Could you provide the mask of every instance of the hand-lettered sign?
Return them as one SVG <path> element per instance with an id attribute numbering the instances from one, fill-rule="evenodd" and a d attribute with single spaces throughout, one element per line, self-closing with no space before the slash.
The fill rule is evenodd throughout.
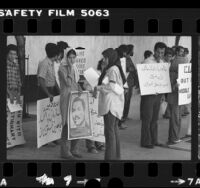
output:
<path id="1" fill-rule="evenodd" d="M 14 147 L 12 146 L 20 145 L 25 143 L 24 134 L 23 136 L 22 121 L 22 110 L 13 112 L 10 112 L 7 107 L 7 148 Z M 20 103 L 21 109 L 23 105 L 23 98 L 21 95 L 20 100 L 21 101 Z"/>
<path id="2" fill-rule="evenodd" d="M 190 104 L 191 102 L 191 87 L 192 89 L 191 84 L 191 63 L 186 63 L 188 64 L 179 64 L 178 71 L 178 75 L 179 89 L 178 87 L 179 91 L 179 105 L 181 105 Z"/>
<path id="3" fill-rule="evenodd" d="M 103 117 L 98 115 L 98 95 L 97 98 L 94 98 L 91 93 L 90 95 L 89 98 L 89 104 L 91 116 L 91 118 L 93 129 L 93 137 L 89 138 L 91 140 L 105 143 L 104 128 L 104 121 Z"/>
<path id="4" fill-rule="evenodd" d="M 138 75 L 139 79 L 139 83 L 140 87 L 141 95 L 148 95 L 166 93 L 170 93 L 171 91 L 171 86 L 169 74 L 169 64 L 167 63 L 153 63 L 151 64 L 137 64 Z"/>
<path id="5" fill-rule="evenodd" d="M 62 127 L 62 122 L 60 110 L 60 96 L 57 96 L 53 98 L 53 102 L 50 102 L 49 98 L 40 100 L 37 101 L 37 146 L 38 148 L 46 144 L 55 140 L 60 139 L 61 135 Z"/>

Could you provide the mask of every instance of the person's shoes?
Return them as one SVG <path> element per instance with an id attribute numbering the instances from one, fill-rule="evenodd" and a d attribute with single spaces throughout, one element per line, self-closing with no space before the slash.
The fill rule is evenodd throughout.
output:
<path id="1" fill-rule="evenodd" d="M 190 138 L 192 136 L 189 134 L 187 134 L 183 137 L 186 138 Z"/>
<path id="2" fill-rule="evenodd" d="M 60 145 L 60 141 L 58 140 L 56 140 L 51 143 L 54 143 L 56 145 Z"/>
<path id="3" fill-rule="evenodd" d="M 93 154 L 97 154 L 99 152 L 94 148 L 90 148 L 92 149 L 88 149 L 88 152 Z"/>
<path id="4" fill-rule="evenodd" d="M 189 115 L 189 112 L 187 111 L 184 112 L 185 115 Z"/>
<path id="5" fill-rule="evenodd" d="M 72 154 L 73 156 L 78 158 L 82 158 L 82 155 L 78 153 L 73 153 L 72 151 Z"/>
<path id="6" fill-rule="evenodd" d="M 76 160 L 76 158 L 72 155 L 65 155 L 61 154 L 61 158 L 69 160 Z"/>
<path id="7" fill-rule="evenodd" d="M 148 149 L 153 149 L 154 147 L 154 145 L 142 145 L 144 146 L 140 146 Z"/>
<path id="8" fill-rule="evenodd" d="M 178 140 L 171 141 L 169 142 L 168 140 L 167 145 L 174 145 L 179 143 L 183 140 L 178 139 Z"/>
<path id="9" fill-rule="evenodd" d="M 76 158 L 71 154 L 65 151 L 64 148 L 61 147 L 61 152 L 60 150 L 61 158 L 62 158 L 70 160 L 76 160 Z"/>
<path id="10" fill-rule="evenodd" d="M 163 117 L 165 119 L 169 119 L 171 117 L 169 116 L 164 114 Z"/>
<path id="11" fill-rule="evenodd" d="M 154 146 L 157 146 L 160 147 L 164 145 L 161 143 L 158 143 L 154 144 Z"/>
<path id="12" fill-rule="evenodd" d="M 124 122 L 128 119 L 124 117 L 123 117 L 121 120 L 121 122 Z"/>
<path id="13" fill-rule="evenodd" d="M 54 147 L 58 145 L 53 142 L 50 142 L 46 144 L 43 146 L 47 146 Z"/>
<path id="14" fill-rule="evenodd" d="M 120 130 L 123 130 L 127 128 L 127 126 L 123 124 L 120 124 L 119 127 Z"/>
<path id="15" fill-rule="evenodd" d="M 97 147 L 97 150 L 101 151 L 105 151 L 105 146 L 103 145 L 99 145 L 101 146 Z"/>
<path id="16" fill-rule="evenodd" d="M 175 143 L 179 143 L 183 140 L 179 139 L 178 140 L 174 140 Z"/>
<path id="17" fill-rule="evenodd" d="M 168 146 L 177 144 L 177 143 L 170 141 L 169 143 L 169 141 L 166 143 Z"/>

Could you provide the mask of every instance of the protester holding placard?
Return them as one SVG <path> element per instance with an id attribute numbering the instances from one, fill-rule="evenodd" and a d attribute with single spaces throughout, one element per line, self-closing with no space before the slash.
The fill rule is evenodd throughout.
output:
<path id="1" fill-rule="evenodd" d="M 82 156 L 78 151 L 78 146 L 77 148 L 78 140 L 74 140 L 70 141 L 68 139 L 68 111 L 69 107 L 70 97 L 72 91 L 80 91 L 81 93 L 81 89 L 78 83 L 79 77 L 74 69 L 74 65 L 76 57 L 76 53 L 74 49 L 70 49 L 67 53 L 66 58 L 66 62 L 63 62 L 58 71 L 60 84 L 60 105 L 62 120 L 62 125 L 63 127 L 61 135 L 61 157 L 67 159 L 76 159 L 73 157 L 76 157 L 81 158 Z"/>
<path id="2" fill-rule="evenodd" d="M 122 69 L 119 65 L 120 60 L 119 60 L 117 52 L 113 49 L 109 48 L 102 52 L 104 62 L 105 62 L 107 66 L 106 67 L 100 76 L 98 85 L 95 89 L 95 91 L 100 91 L 99 96 L 99 111 L 98 109 L 99 115 L 100 115 L 104 117 L 104 119 L 105 129 L 104 129 L 106 149 L 105 152 L 105 160 L 118 160 L 121 158 L 120 149 L 120 142 L 118 132 L 118 124 L 123 115 L 124 99 L 124 94 L 123 90 L 118 89 L 120 88 L 123 89 L 123 85 L 125 84 L 126 80 L 123 74 L 123 70 Z M 108 77 L 108 82 L 107 84 L 103 84 L 103 79 L 104 81 L 105 77 Z"/>
<path id="3" fill-rule="evenodd" d="M 59 87 L 57 83 L 55 74 L 54 63 L 57 59 L 58 55 L 58 48 L 56 44 L 52 43 L 47 43 L 45 47 L 46 55 L 45 59 L 39 62 L 38 69 L 37 68 L 38 87 L 38 100 L 49 98 L 50 100 L 50 102 L 52 102 L 54 97 L 55 96 L 59 95 L 60 91 L 59 92 Z M 53 142 L 53 144 L 58 144 L 57 140 Z"/>
<path id="4" fill-rule="evenodd" d="M 59 89 L 56 79 L 54 67 L 54 63 L 57 59 L 58 52 L 58 48 L 56 44 L 52 43 L 47 43 L 45 49 L 47 57 L 43 60 L 44 61 L 39 62 L 37 73 L 38 81 L 38 99 L 50 98 L 50 101 L 53 101 L 53 97 L 59 95 Z"/>
<path id="5" fill-rule="evenodd" d="M 180 139 L 181 121 L 181 106 L 179 106 L 178 101 L 178 85 L 177 81 L 178 77 L 178 65 L 180 64 L 187 63 L 187 60 L 184 56 L 183 58 L 184 48 L 179 46 L 175 49 L 176 55 L 171 64 L 170 69 L 170 77 L 172 89 L 172 92 L 167 95 L 167 99 L 169 106 L 170 111 L 169 128 L 169 133 L 167 145 L 172 145 L 180 142 L 181 141 Z"/>
<path id="6" fill-rule="evenodd" d="M 189 107 L 188 105 L 183 105 L 182 110 L 182 116 L 186 116 L 190 113 L 189 110 L 190 112 Z M 189 52 L 188 48 L 184 48 L 184 56 L 183 54 L 184 58 L 185 56 L 186 62 L 190 63 L 189 62 L 188 56 Z"/>
<path id="7" fill-rule="evenodd" d="M 158 133 L 158 126 L 157 124 L 160 107 L 160 103 L 162 95 L 160 94 L 155 94 L 153 95 L 145 95 L 141 96 L 141 100 L 142 105 L 141 109 L 142 113 L 142 117 L 141 138 L 141 146 L 147 148 L 151 149 L 155 146 L 160 145 L 158 142 L 157 131 Z M 163 61 L 166 48 L 166 44 L 165 44 L 161 42 L 157 42 L 154 47 L 154 55 L 144 60 L 143 64 L 149 64 L 154 63 L 152 64 L 159 63 L 164 63 L 164 61 Z"/>
<path id="8" fill-rule="evenodd" d="M 7 46 L 7 96 L 12 104 L 14 103 L 14 100 L 16 100 L 19 105 L 20 102 L 20 97 L 22 82 L 21 84 L 20 69 L 18 61 L 17 48 L 17 46 L 15 45 L 11 44 Z"/>
<path id="9" fill-rule="evenodd" d="M 144 53 L 144 60 L 145 60 L 150 57 L 153 56 L 153 52 L 149 51 L 151 50 L 146 50 Z M 140 120 L 142 120 L 142 107 L 143 103 L 142 105 L 142 100 L 140 100 Z M 140 62 L 142 63 L 145 61 Z"/>

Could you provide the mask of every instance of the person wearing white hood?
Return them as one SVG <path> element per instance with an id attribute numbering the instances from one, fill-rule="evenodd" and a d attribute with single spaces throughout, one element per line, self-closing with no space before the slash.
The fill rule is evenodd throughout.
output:
<path id="1" fill-rule="evenodd" d="M 83 156 L 78 152 L 78 148 L 77 145 L 79 140 L 75 140 L 69 141 L 67 136 L 68 134 L 68 124 L 67 126 L 68 118 L 68 109 L 70 98 L 71 91 L 77 91 L 82 92 L 82 90 L 79 84 L 78 85 L 79 77 L 78 70 L 77 70 L 75 65 L 74 65 L 76 57 L 76 51 L 73 49 L 71 49 L 67 52 L 66 57 L 66 61 L 64 62 L 60 65 L 58 73 L 60 85 L 60 105 L 62 120 L 62 124 L 63 128 L 62 129 L 60 147 L 61 145 L 61 157 L 67 159 L 72 160 L 76 158 L 74 157 L 80 158 Z"/>

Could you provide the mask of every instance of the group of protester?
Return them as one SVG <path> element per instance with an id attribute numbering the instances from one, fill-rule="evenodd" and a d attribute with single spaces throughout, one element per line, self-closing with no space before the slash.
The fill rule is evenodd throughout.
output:
<path id="1" fill-rule="evenodd" d="M 103 116 L 104 124 L 105 143 L 91 141 L 86 139 L 86 145 L 88 152 L 97 153 L 100 151 L 105 151 L 105 160 L 117 160 L 121 159 L 120 144 L 118 129 L 123 129 L 127 128 L 124 122 L 127 120 L 131 101 L 132 93 L 134 87 L 139 90 L 139 82 L 136 68 L 131 58 L 134 54 L 134 46 L 124 44 L 115 49 L 109 48 L 102 52 L 102 58 L 98 63 L 97 69 L 100 73 L 98 84 L 93 90 L 87 81 L 80 82 L 80 77 L 77 69 L 75 65 L 76 55 L 76 50 L 70 48 L 66 42 L 61 41 L 57 43 L 48 43 L 45 48 L 46 54 L 46 58 L 39 63 L 37 72 L 38 82 L 38 99 L 49 98 L 53 101 L 54 96 L 60 95 L 60 105 L 62 120 L 62 132 L 60 142 L 56 141 L 55 144 L 60 144 L 61 150 L 61 157 L 67 159 L 74 159 L 82 157 L 78 148 L 79 139 L 75 140 L 69 141 L 67 136 L 68 134 L 68 108 L 71 91 L 78 91 L 80 94 L 83 90 L 87 90 L 92 93 L 93 97 L 97 97 L 98 92 L 98 112 L 100 116 Z M 178 105 L 178 85 L 177 81 L 178 75 L 178 64 L 188 62 L 187 54 L 188 50 L 180 46 L 170 48 L 161 42 L 156 42 L 154 49 L 154 53 L 145 50 L 143 63 L 161 63 L 166 62 L 170 64 L 170 77 L 172 89 L 172 93 L 164 95 L 161 94 L 141 96 L 141 103 L 140 107 L 141 117 L 141 147 L 150 148 L 161 145 L 158 141 L 158 124 L 157 124 L 160 106 L 163 96 L 168 103 L 167 111 L 169 120 L 169 132 L 168 145 L 180 142 L 181 116 L 181 106 Z M 11 44 L 7 46 L 7 97 L 11 99 L 11 102 L 16 99 L 18 100 L 20 96 L 20 92 L 21 84 L 19 66 L 17 62 L 17 46 Z M 56 80 L 56 73 L 54 67 L 55 62 L 60 64 L 58 72 L 59 82 L 59 86 Z M 115 87 L 116 83 L 123 89 L 123 93 L 116 92 Z M 126 69 L 124 72 L 122 65 L 124 61 L 126 65 Z M 108 76 L 108 83 L 104 84 L 103 80 Z"/>

